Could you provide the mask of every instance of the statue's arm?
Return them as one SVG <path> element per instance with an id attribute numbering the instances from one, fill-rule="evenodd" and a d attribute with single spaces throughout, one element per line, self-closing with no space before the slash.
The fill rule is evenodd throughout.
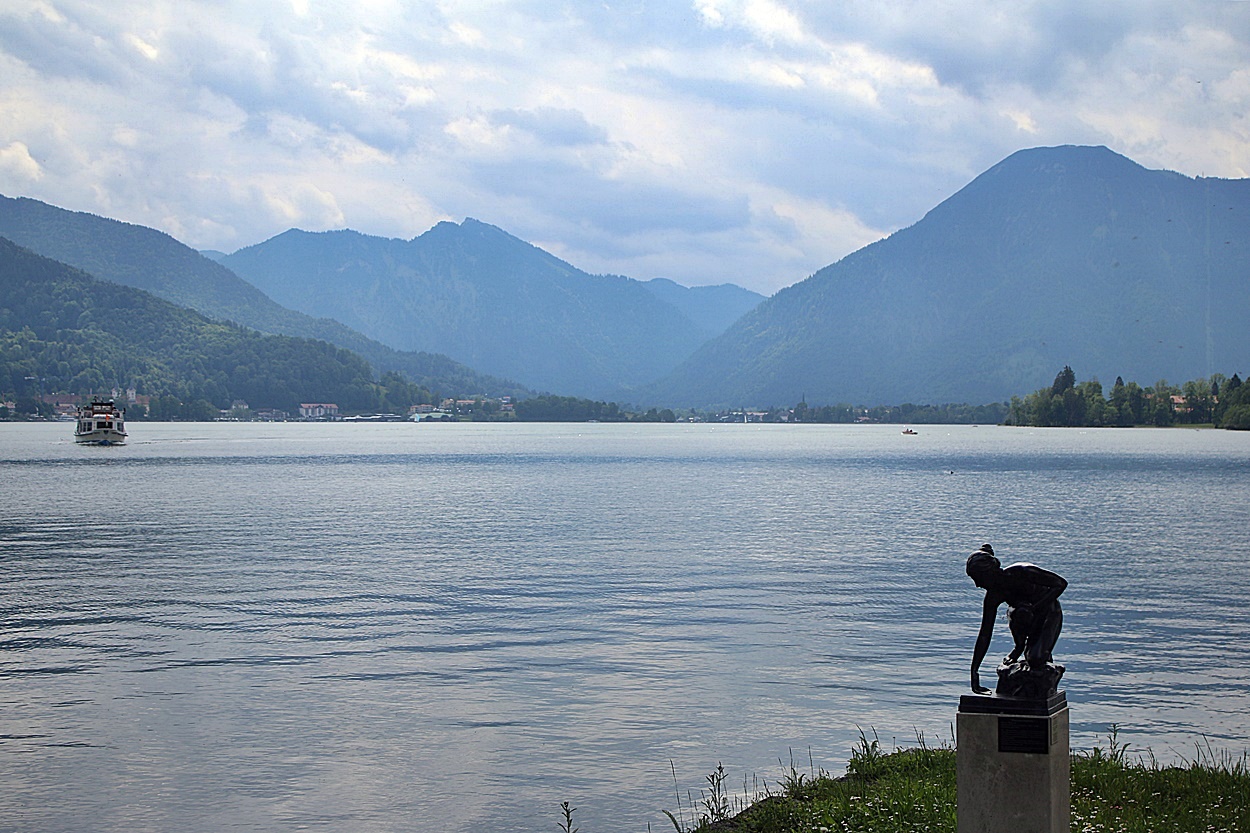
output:
<path id="1" fill-rule="evenodd" d="M 974 649 L 971 667 L 971 689 L 978 694 L 990 694 L 990 689 L 980 686 L 979 668 L 988 650 L 992 638 L 993 630 L 999 604 L 998 600 L 987 593 L 983 605 L 983 615 Z"/>

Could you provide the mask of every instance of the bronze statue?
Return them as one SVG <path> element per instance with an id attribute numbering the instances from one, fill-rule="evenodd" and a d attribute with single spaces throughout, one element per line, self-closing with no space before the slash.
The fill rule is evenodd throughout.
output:
<path id="1" fill-rule="evenodd" d="M 1008 605 L 1008 622 L 1014 641 L 1013 649 L 999 668 L 1000 683 L 997 691 L 999 695 L 1038 697 L 1053 693 L 1064 668 L 1052 664 L 1052 652 L 1062 628 L 1062 611 L 1057 599 L 1067 587 L 1067 581 L 1057 574 L 1025 562 L 1002 567 L 989 544 L 985 544 L 967 559 L 966 571 L 977 586 L 985 590 L 982 619 L 973 654 L 971 669 L 971 688 L 977 694 L 989 694 L 990 690 L 981 686 L 979 674 L 980 665 L 989 648 L 999 605 Z"/>

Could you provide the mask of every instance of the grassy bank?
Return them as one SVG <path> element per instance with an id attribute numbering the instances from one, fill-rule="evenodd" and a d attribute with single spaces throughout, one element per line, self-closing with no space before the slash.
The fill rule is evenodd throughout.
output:
<path id="1" fill-rule="evenodd" d="M 846 776 L 835 778 L 821 772 L 799 773 L 792 763 L 777 785 L 752 796 L 754 803 L 736 815 L 731 814 L 743 801 L 728 796 L 725 772 L 720 767 L 707 777 L 707 787 L 669 816 L 677 833 L 899 833 L 903 831 L 954 832 L 956 828 L 956 757 L 953 748 L 927 748 L 922 739 L 917 747 L 884 754 L 876 741 L 863 738 L 849 760 Z M 1241 758 L 1220 757 L 1200 746 L 1193 760 L 1178 766 L 1159 766 L 1151 757 L 1131 758 L 1112 732 L 1109 746 L 1072 756 L 1072 833 L 1236 833 L 1250 831 L 1250 766 L 1244 753 Z"/>

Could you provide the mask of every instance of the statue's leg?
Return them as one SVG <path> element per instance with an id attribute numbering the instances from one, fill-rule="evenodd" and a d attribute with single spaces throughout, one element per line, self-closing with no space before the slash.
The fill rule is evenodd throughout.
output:
<path id="1" fill-rule="evenodd" d="M 1030 637 L 1026 656 L 1030 666 L 1039 667 L 1053 660 L 1053 649 L 1057 641 L 1062 628 L 1062 612 L 1057 603 L 1053 609 L 1039 621 L 1035 623 L 1036 627 Z"/>
<path id="2" fill-rule="evenodd" d="M 1028 628 L 1021 621 L 1021 617 L 1014 615 L 1014 610 L 1008 610 L 1008 624 L 1014 643 L 1013 650 L 1004 660 L 1009 663 L 1014 662 L 1025 653 L 1028 637 Z"/>

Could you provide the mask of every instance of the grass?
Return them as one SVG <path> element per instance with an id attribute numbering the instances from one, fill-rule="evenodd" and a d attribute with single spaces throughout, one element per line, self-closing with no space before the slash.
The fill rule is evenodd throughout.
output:
<path id="1" fill-rule="evenodd" d="M 1072 796 L 1072 831 L 1177 831 L 1181 833 L 1223 833 L 1227 831 L 1250 831 L 1250 765 L 1245 754 L 1238 758 L 1214 754 L 1209 745 L 1197 745 L 1195 757 L 1181 766 L 1160 767 L 1152 758 L 1128 761 L 1125 745 L 1117 744 L 1114 726 L 1109 750 L 1097 749 L 1073 759 Z"/>
<path id="2" fill-rule="evenodd" d="M 845 777 L 833 777 L 822 771 L 798 772 L 792 759 L 776 786 L 732 802 L 725 789 L 727 775 L 720 764 L 709 777 L 697 800 L 678 802 L 678 813 L 665 812 L 677 833 L 933 833 L 956 832 L 956 752 L 948 746 L 930 748 L 919 735 L 917 746 L 887 753 L 861 732 L 859 744 L 852 752 Z M 1151 757 L 1130 759 L 1113 726 L 1108 747 L 1075 754 L 1072 759 L 1071 832 L 1076 833 L 1236 833 L 1250 830 L 1250 763 L 1244 753 L 1240 758 L 1214 754 L 1209 745 L 1198 747 L 1194 758 L 1180 765 L 1161 766 Z M 731 804 L 739 813 L 730 817 Z"/>

